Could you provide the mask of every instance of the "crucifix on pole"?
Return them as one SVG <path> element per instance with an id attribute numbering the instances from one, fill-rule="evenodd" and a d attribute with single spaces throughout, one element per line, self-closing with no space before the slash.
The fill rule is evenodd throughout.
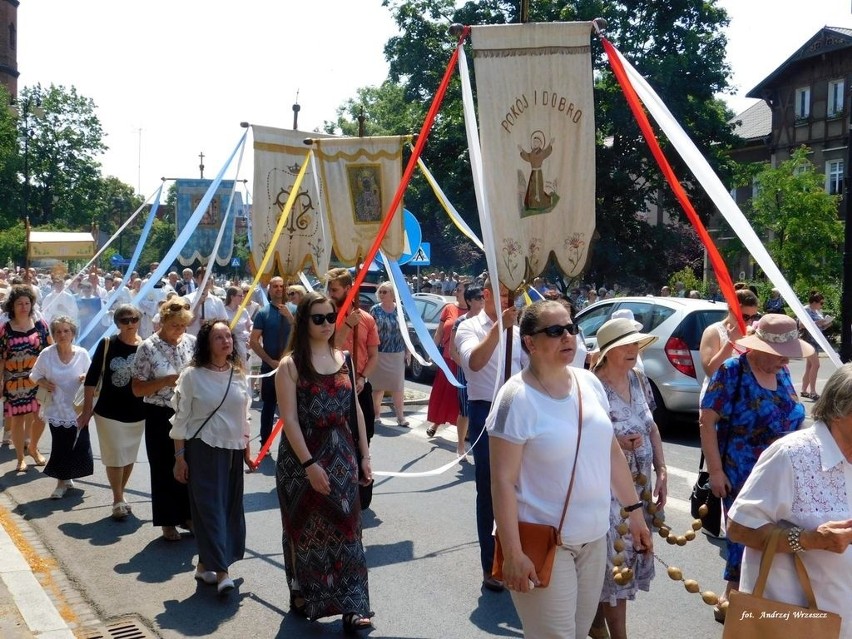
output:
<path id="1" fill-rule="evenodd" d="M 203 151 L 199 153 L 200 162 L 199 166 L 200 172 L 200 179 L 203 179 L 204 175 L 204 165 L 203 161 L 204 157 Z"/>

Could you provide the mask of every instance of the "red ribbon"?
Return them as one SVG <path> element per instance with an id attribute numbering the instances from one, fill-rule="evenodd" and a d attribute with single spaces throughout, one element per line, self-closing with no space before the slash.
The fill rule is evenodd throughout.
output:
<path id="1" fill-rule="evenodd" d="M 274 441 L 283 428 L 283 419 L 279 418 L 266 441 L 261 448 L 253 463 L 255 468 L 258 467 L 263 458 L 267 455 Z"/>
<path id="2" fill-rule="evenodd" d="M 629 106 L 656 161 L 704 246 L 723 295 L 735 317 L 742 334 L 746 332 L 745 324 L 739 312 L 739 304 L 731 277 L 723 259 L 667 160 L 657 140 L 641 102 L 626 73 L 613 45 L 605 37 L 600 36 L 611 67 L 623 91 Z"/>
<path id="3" fill-rule="evenodd" d="M 375 241 L 364 259 L 365 267 L 372 263 L 391 224 L 416 166 L 442 102 L 457 62 L 460 48 L 470 33 L 470 26 L 465 26 L 452 55 L 423 124 L 401 180 Z M 337 318 L 336 328 L 340 328 L 345 320 L 349 309 L 368 271 L 366 267 L 356 273 L 355 280 L 343 303 Z"/>

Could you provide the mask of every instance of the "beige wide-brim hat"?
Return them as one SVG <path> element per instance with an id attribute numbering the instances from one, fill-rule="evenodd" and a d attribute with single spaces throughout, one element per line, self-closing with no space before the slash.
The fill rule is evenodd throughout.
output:
<path id="1" fill-rule="evenodd" d="M 635 326 L 635 322 L 625 318 L 618 318 L 609 320 L 602 325 L 597 333 L 598 366 L 602 363 L 608 351 L 616 347 L 634 343 L 638 343 L 640 352 L 658 340 L 657 336 L 640 332 Z"/>
<path id="2" fill-rule="evenodd" d="M 768 353 L 792 359 L 800 359 L 812 355 L 815 351 L 814 347 L 799 338 L 799 330 L 795 319 L 785 315 L 773 313 L 765 315 L 760 319 L 753 333 L 736 341 L 736 345 L 749 349 Z"/>

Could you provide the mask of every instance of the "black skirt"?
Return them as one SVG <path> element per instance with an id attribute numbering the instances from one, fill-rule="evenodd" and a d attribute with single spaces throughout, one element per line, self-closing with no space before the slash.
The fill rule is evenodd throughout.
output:
<path id="1" fill-rule="evenodd" d="M 75 479 L 93 475 L 93 458 L 88 427 L 79 430 L 79 437 L 77 428 L 73 426 L 61 426 L 49 421 L 52 442 L 50 456 L 44 471 L 44 475 L 60 480 Z"/>

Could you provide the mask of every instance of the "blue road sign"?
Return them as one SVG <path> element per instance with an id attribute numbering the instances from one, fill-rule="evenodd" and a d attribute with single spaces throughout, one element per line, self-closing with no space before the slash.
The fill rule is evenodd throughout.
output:
<path id="1" fill-rule="evenodd" d="M 398 261 L 399 265 L 407 264 L 418 250 L 421 244 L 422 238 L 422 231 L 419 222 L 411 212 L 403 208 L 404 234 L 404 242 L 403 251 Z"/>
<path id="2" fill-rule="evenodd" d="M 431 244 L 428 242 L 421 242 L 420 247 L 407 263 L 410 266 L 429 266 L 431 263 Z"/>

